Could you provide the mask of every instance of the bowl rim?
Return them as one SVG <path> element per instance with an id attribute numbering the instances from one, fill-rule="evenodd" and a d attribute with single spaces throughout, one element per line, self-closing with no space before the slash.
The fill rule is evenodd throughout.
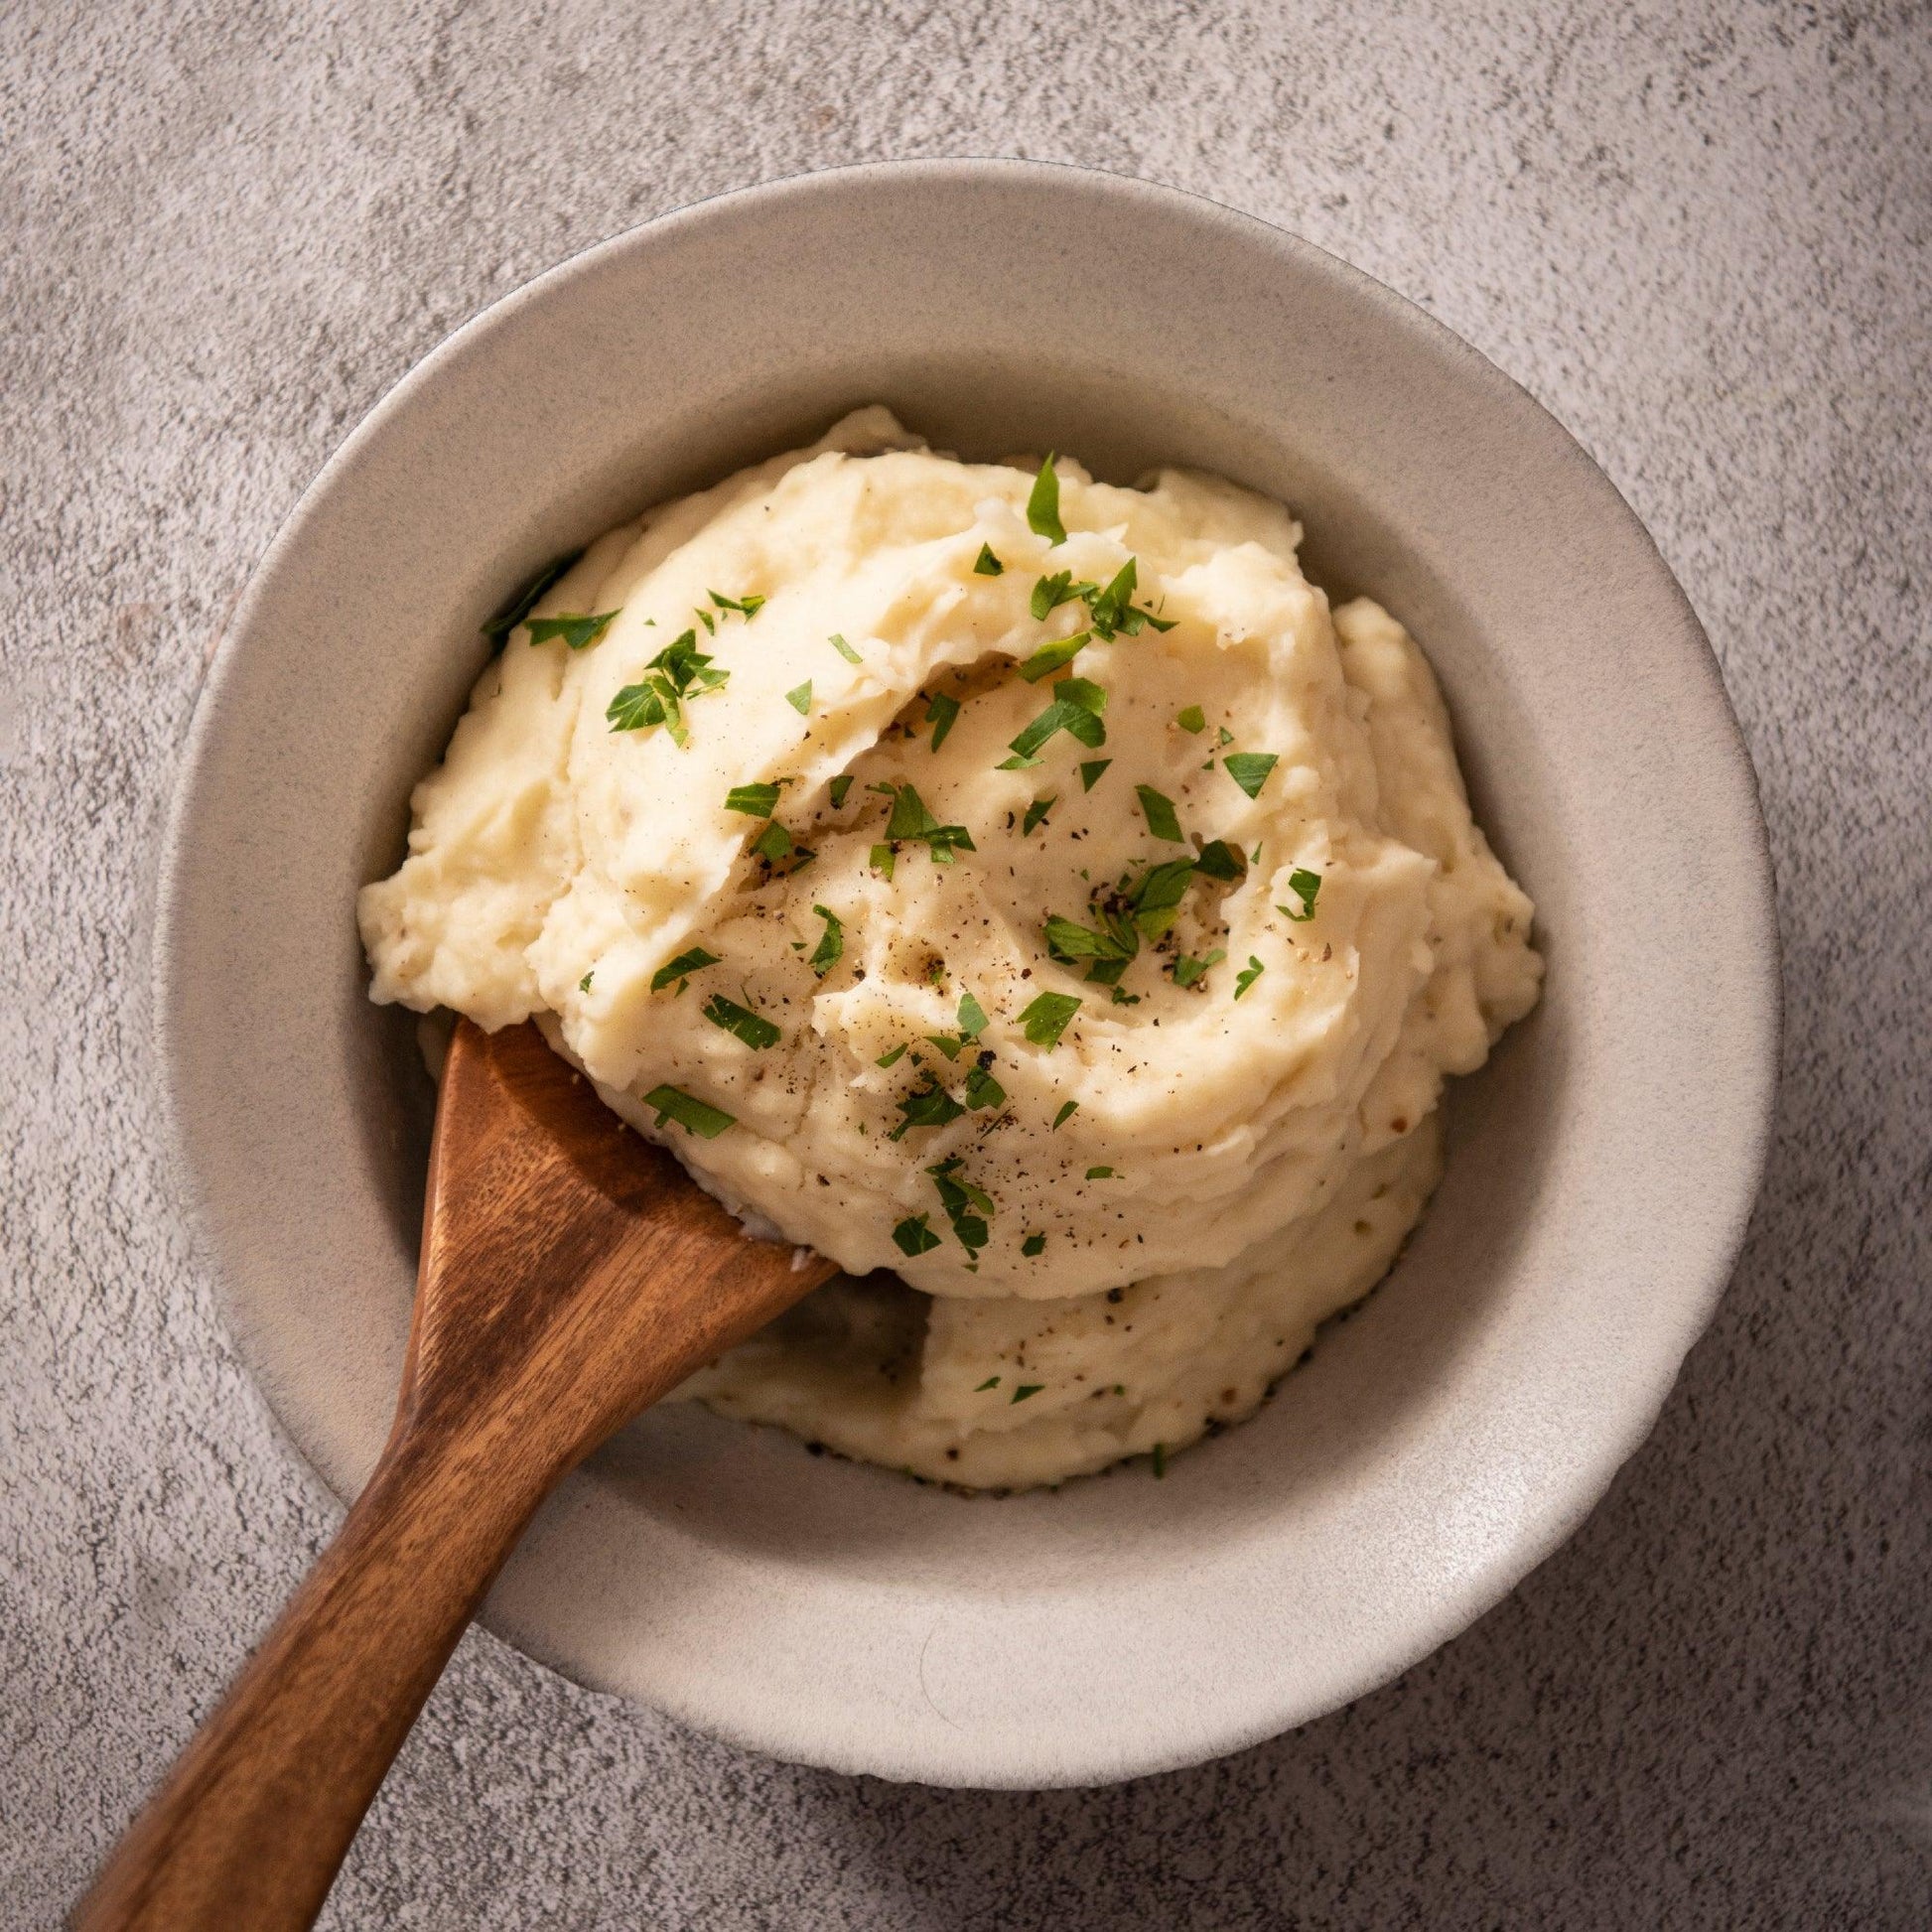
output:
<path id="1" fill-rule="evenodd" d="M 916 1781 L 1021 1788 L 1096 1783 L 1187 1766 L 1254 1744 L 1390 1682 L 1491 1608 L 1569 1538 L 1606 1493 L 1616 1473 L 1653 1430 L 1690 1347 L 1708 1325 L 1735 1267 L 1769 1159 L 1782 1045 L 1783 996 L 1771 852 L 1753 766 L 1716 655 L 1687 596 L 1622 492 L 1565 426 L 1523 386 L 1446 324 L 1369 274 L 1301 235 L 1200 194 L 1088 166 L 997 156 L 864 162 L 772 178 L 681 205 L 571 255 L 485 306 L 449 334 L 377 398 L 294 502 L 253 570 L 206 667 L 185 739 L 157 858 L 150 969 L 162 1117 L 173 1179 L 195 1247 L 211 1279 L 223 1322 L 286 1447 L 345 1504 L 352 1498 L 306 1449 L 253 1350 L 241 1273 L 221 1251 L 213 1192 L 193 1155 L 185 901 L 200 812 L 214 780 L 210 751 L 223 733 L 238 661 L 310 521 L 374 441 L 476 344 L 630 251 L 759 207 L 798 205 L 869 182 L 954 182 L 998 176 L 1056 192 L 1108 196 L 1193 221 L 1222 222 L 1245 240 L 1335 286 L 1481 387 L 1491 405 L 1526 414 L 1639 546 L 1678 611 L 1702 700 L 1719 722 L 1728 798 L 1735 808 L 1724 829 L 1751 870 L 1751 897 L 1757 1001 L 1750 1064 L 1737 1069 L 1737 1085 L 1755 1098 L 1736 1173 L 1749 1176 L 1727 1204 L 1701 1275 L 1686 1269 L 1673 1298 L 1678 1346 L 1657 1348 L 1641 1393 L 1592 1417 L 1594 1453 L 1477 1580 L 1409 1620 L 1403 1637 L 1364 1662 L 1349 1686 L 1314 1709 L 1257 1710 L 1247 1725 L 1168 1739 L 1131 1764 L 1088 1762 L 1059 1775 L 950 1777 L 912 1766 L 790 1750 L 758 1726 L 728 1720 L 710 1707 L 655 1700 L 669 1715 L 737 1744 L 785 1757 Z M 521 1629 L 506 1639 L 575 1682 L 621 1692 Z"/>

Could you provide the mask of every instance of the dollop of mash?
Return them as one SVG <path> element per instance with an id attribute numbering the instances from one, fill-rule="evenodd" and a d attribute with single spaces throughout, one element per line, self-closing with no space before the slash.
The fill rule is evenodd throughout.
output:
<path id="1" fill-rule="evenodd" d="M 1073 464 L 970 465 L 933 452 L 878 407 L 850 415 L 822 440 L 611 531 L 554 583 L 481 677 L 441 765 L 416 788 L 407 860 L 358 902 L 376 1001 L 461 1011 L 491 1030 L 534 1015 L 616 1108 L 740 1213 L 849 1271 L 685 1386 L 717 1409 L 918 1474 L 980 1488 L 1051 1482 L 1143 1450 L 1163 1454 L 1252 1411 L 1328 1315 L 1373 1286 L 1421 1212 L 1441 1171 L 1436 1107 L 1446 1075 L 1470 1071 L 1539 994 L 1530 905 L 1473 824 L 1433 674 L 1402 626 L 1367 600 L 1332 610 L 1297 567 L 1300 527 L 1282 505 L 1214 478 L 1170 469 L 1139 489 L 1093 483 Z"/>

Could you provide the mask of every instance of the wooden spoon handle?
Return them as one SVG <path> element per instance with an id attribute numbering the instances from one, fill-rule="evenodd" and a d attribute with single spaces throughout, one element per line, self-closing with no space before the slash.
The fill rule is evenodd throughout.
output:
<path id="1" fill-rule="evenodd" d="M 69 1921 L 78 1932 L 128 1928 L 277 1932 L 311 1925 L 377 1788 L 483 1593 L 560 1470 L 551 1465 L 508 1470 L 471 1435 L 399 1422 L 375 1471 L 336 1537 L 233 1685 L 125 1836 Z"/>

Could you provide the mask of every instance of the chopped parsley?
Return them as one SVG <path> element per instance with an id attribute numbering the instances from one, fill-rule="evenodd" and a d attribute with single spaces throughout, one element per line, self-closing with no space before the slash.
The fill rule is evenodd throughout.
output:
<path id="1" fill-rule="evenodd" d="M 843 951 L 843 925 L 839 917 L 820 904 L 814 904 L 811 910 L 825 922 L 825 930 L 808 962 L 815 975 L 821 978 L 839 961 Z"/>
<path id="2" fill-rule="evenodd" d="M 1051 1131 L 1057 1131 L 1077 1110 L 1079 1103 L 1075 1100 L 1067 1100 L 1059 1109 L 1052 1124 Z"/>
<path id="3" fill-rule="evenodd" d="M 1173 970 L 1173 976 L 1176 987 L 1187 988 L 1198 982 L 1210 968 L 1226 958 L 1225 949 L 1218 948 L 1201 958 L 1184 955 L 1175 960 Z"/>
<path id="4" fill-rule="evenodd" d="M 894 844 L 900 842 L 920 842 L 925 844 L 935 864 L 951 864 L 955 850 L 977 850 L 969 833 L 962 825 L 941 825 L 933 817 L 914 787 L 907 784 L 884 787 L 893 796 L 893 806 L 886 829 L 886 839 Z M 878 849 L 874 847 L 874 864 L 878 863 Z M 891 877 L 891 868 L 886 868 L 887 878 Z"/>
<path id="5" fill-rule="evenodd" d="M 1137 560 L 1131 557 L 1103 590 L 1090 585 L 1075 586 L 1074 591 L 1088 604 L 1092 628 L 1101 638 L 1110 641 L 1120 632 L 1136 637 L 1144 625 L 1151 625 L 1159 631 L 1172 630 L 1175 624 L 1132 605 L 1137 579 Z"/>
<path id="6" fill-rule="evenodd" d="M 997 1388 L 1002 1378 L 997 1374 L 990 1377 L 975 1388 L 974 1393 L 985 1392 Z"/>
<path id="7" fill-rule="evenodd" d="M 903 1042 L 878 1057 L 875 1064 L 882 1068 L 889 1068 L 904 1055 L 908 1049 L 907 1044 Z"/>
<path id="8" fill-rule="evenodd" d="M 857 664 L 863 662 L 860 654 L 840 633 L 832 633 L 827 640 L 839 654 L 850 663 Z"/>
<path id="9" fill-rule="evenodd" d="M 561 614 L 548 618 L 525 620 L 531 645 L 561 638 L 572 651 L 581 650 L 600 640 L 620 612 L 615 610 L 602 614 Z"/>
<path id="10" fill-rule="evenodd" d="M 967 1110 L 926 1074 L 926 1084 L 898 1101 L 897 1106 L 903 1118 L 889 1138 L 895 1142 L 900 1141 L 911 1128 L 943 1126 L 962 1116 Z"/>
<path id="11" fill-rule="evenodd" d="M 1263 964 L 1257 956 L 1251 955 L 1247 966 L 1236 976 L 1236 988 L 1233 997 L 1237 1002 L 1248 991 L 1265 970 Z"/>
<path id="12" fill-rule="evenodd" d="M 781 823 L 772 819 L 752 846 L 751 850 L 772 865 L 791 855 L 797 849 L 791 835 Z"/>
<path id="13" fill-rule="evenodd" d="M 1083 1003 L 1078 996 L 1044 992 L 1035 997 L 1018 1017 L 1029 1042 L 1050 1049 L 1056 1045 L 1073 1016 Z"/>
<path id="14" fill-rule="evenodd" d="M 851 774 L 841 774 L 830 781 L 829 791 L 831 807 L 834 811 L 842 809 L 851 786 L 854 781 Z"/>
<path id="15" fill-rule="evenodd" d="M 658 1085 L 643 1097 L 643 1105 L 656 1110 L 655 1126 L 661 1127 L 669 1120 L 675 1120 L 690 1133 L 706 1139 L 716 1138 L 736 1123 L 736 1117 L 670 1085 Z"/>
<path id="16" fill-rule="evenodd" d="M 973 574 L 989 577 L 1003 576 L 1005 567 L 1001 560 L 992 551 L 989 544 L 983 542 L 980 552 L 973 566 Z"/>
<path id="17" fill-rule="evenodd" d="M 1054 701 L 1011 742 L 1012 758 L 1001 762 L 1000 769 L 1017 769 L 1039 763 L 1038 751 L 1062 730 L 1092 750 L 1104 745 L 1106 735 L 1101 716 L 1108 698 L 1105 689 L 1081 677 L 1068 677 L 1053 685 Z"/>
<path id="18" fill-rule="evenodd" d="M 990 1023 L 989 1018 L 982 1006 L 970 992 L 964 992 L 961 997 L 958 1009 L 958 1025 L 962 1036 L 969 1040 L 978 1038 Z"/>
<path id="19" fill-rule="evenodd" d="M 1223 764 L 1228 774 L 1251 799 L 1255 799 L 1278 760 L 1278 755 L 1261 753 L 1231 753 L 1224 756 Z"/>
<path id="20" fill-rule="evenodd" d="M 751 1048 L 761 1049 L 776 1043 L 780 1036 L 780 1030 L 760 1015 L 720 995 L 713 995 L 703 1010 L 703 1017 L 740 1039 Z"/>
<path id="21" fill-rule="evenodd" d="M 987 1066 L 981 1064 L 973 1066 L 968 1073 L 965 1088 L 965 1105 L 968 1111 L 978 1111 L 990 1106 L 1001 1106 L 1007 1098 L 1006 1091 Z"/>
<path id="22" fill-rule="evenodd" d="M 894 877 L 896 865 L 896 850 L 891 844 L 879 843 L 871 847 L 869 855 L 869 868 L 880 872 L 889 883 Z"/>
<path id="23" fill-rule="evenodd" d="M 578 990 L 585 993 L 590 992 L 594 975 L 594 968 L 584 974 L 578 984 Z"/>
<path id="24" fill-rule="evenodd" d="M 1019 674 L 1027 682 L 1035 683 L 1069 663 L 1090 640 L 1090 631 L 1080 630 L 1042 646 L 1018 666 Z"/>
<path id="25" fill-rule="evenodd" d="M 950 732 L 960 713 L 960 702 L 949 694 L 937 693 L 930 698 L 924 720 L 933 727 L 930 748 L 932 752 L 937 752 Z"/>
<path id="26" fill-rule="evenodd" d="M 1016 1404 L 1027 1399 L 1040 1392 L 1044 1385 L 1036 1385 L 1021 1384 L 1016 1387 L 1011 1398 L 1011 1403 Z"/>
<path id="27" fill-rule="evenodd" d="M 1173 800 L 1147 784 L 1136 785 L 1136 791 L 1151 834 L 1161 840 L 1180 844 L 1187 842 L 1180 829 Z"/>
<path id="28" fill-rule="evenodd" d="M 520 588 L 498 614 L 481 626 L 483 636 L 497 642 L 504 640 L 513 629 L 524 622 L 531 611 L 547 592 L 555 586 L 584 553 L 579 549 L 559 557 L 541 569 Z"/>
<path id="29" fill-rule="evenodd" d="M 1056 800 L 1056 794 L 1035 799 L 1027 810 L 1022 825 L 1023 837 L 1031 835 L 1032 831 L 1044 821 Z"/>
<path id="30" fill-rule="evenodd" d="M 662 724 L 680 749 L 689 743 L 683 708 L 687 700 L 724 686 L 731 673 L 713 666 L 712 658 L 697 648 L 695 629 L 687 629 L 645 666 L 648 674 L 641 682 L 621 688 L 606 710 L 613 732 L 646 729 Z"/>
<path id="31" fill-rule="evenodd" d="M 1299 867 L 1290 874 L 1290 889 L 1299 900 L 1302 908 L 1299 912 L 1278 904 L 1276 908 L 1293 922 L 1306 922 L 1313 917 L 1322 878 L 1320 874 Z"/>
<path id="32" fill-rule="evenodd" d="M 1224 727 L 1218 728 L 1218 734 L 1217 745 L 1224 747 L 1234 742 L 1233 734 Z"/>
<path id="33" fill-rule="evenodd" d="M 779 799 L 782 781 L 760 781 L 733 787 L 726 795 L 726 810 L 760 818 L 770 818 Z"/>
<path id="34" fill-rule="evenodd" d="M 1164 1479 L 1167 1472 L 1168 1453 L 1166 1443 L 1155 1443 L 1151 1456 L 1152 1472 L 1157 1479 Z"/>
<path id="35" fill-rule="evenodd" d="M 1046 1237 L 1043 1233 L 1036 1232 L 1027 1237 L 1022 1244 L 1022 1255 L 1030 1258 L 1037 1257 L 1043 1252 Z"/>
<path id="36" fill-rule="evenodd" d="M 1086 1170 L 1085 1178 L 1089 1180 L 1103 1178 L 1116 1177 L 1116 1170 L 1110 1166 L 1103 1165 L 1090 1167 Z"/>
<path id="37" fill-rule="evenodd" d="M 1227 882 L 1235 881 L 1244 875 L 1247 866 L 1238 849 L 1223 840 L 1214 840 L 1202 847 L 1194 862 L 1196 871 L 1207 877 Z"/>
<path id="38" fill-rule="evenodd" d="M 678 955 L 656 971 L 650 983 L 650 989 L 654 994 L 674 981 L 684 981 L 691 974 L 719 962 L 719 958 L 700 945 Z"/>
<path id="39" fill-rule="evenodd" d="M 1089 585 L 1074 586 L 1071 569 L 1043 576 L 1036 581 L 1030 598 L 1030 614 L 1037 621 L 1043 621 L 1058 605 L 1076 600 L 1093 587 Z"/>
<path id="40" fill-rule="evenodd" d="M 1206 725 L 1203 709 L 1198 705 L 1193 705 L 1183 709 L 1178 713 L 1175 721 L 1179 728 L 1191 734 L 1197 735 L 1205 731 Z"/>
<path id="41" fill-rule="evenodd" d="M 1065 541 L 1066 533 L 1059 514 L 1059 486 L 1054 465 L 1054 453 L 1050 453 L 1043 462 L 1033 485 L 1027 505 L 1027 518 L 1030 528 L 1055 545 Z"/>
<path id="42" fill-rule="evenodd" d="M 809 679 L 785 694 L 785 701 L 802 716 L 809 716 L 812 700 L 812 681 Z"/>
<path id="43" fill-rule="evenodd" d="M 1084 791 L 1089 792 L 1113 760 L 1110 758 L 1082 762 L 1078 768 Z"/>
<path id="44" fill-rule="evenodd" d="M 894 1229 L 894 1240 L 902 1253 L 911 1258 L 938 1248 L 941 1244 L 940 1237 L 933 1233 L 928 1226 L 929 1213 L 921 1213 L 900 1221 Z"/>
<path id="45" fill-rule="evenodd" d="M 708 590 L 707 594 L 713 606 L 720 611 L 740 613 L 749 620 L 756 615 L 767 600 L 763 596 L 748 595 L 740 600 L 723 596 L 715 591 Z"/>
<path id="46" fill-rule="evenodd" d="M 986 1245 L 990 1234 L 989 1217 L 996 1211 L 991 1197 L 975 1184 L 959 1177 L 960 1157 L 954 1156 L 926 1170 L 940 1195 L 941 1205 L 956 1236 L 972 1258 Z"/>

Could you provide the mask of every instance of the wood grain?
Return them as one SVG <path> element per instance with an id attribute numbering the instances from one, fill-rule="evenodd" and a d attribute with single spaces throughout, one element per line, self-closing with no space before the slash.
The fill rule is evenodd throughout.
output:
<path id="1" fill-rule="evenodd" d="M 108 1861 L 69 1922 L 81 1932 L 126 1928 L 278 1932 L 312 1923 L 367 1806 L 470 1618 L 539 1504 L 564 1474 L 634 1413 L 836 1272 L 833 1264 L 752 1239 L 668 1155 L 626 1130 L 529 1024 L 489 1035 L 460 1022 L 446 1066 L 431 1160 L 414 1316 L 394 1426 L 374 1472 L 324 1556 Z"/>

